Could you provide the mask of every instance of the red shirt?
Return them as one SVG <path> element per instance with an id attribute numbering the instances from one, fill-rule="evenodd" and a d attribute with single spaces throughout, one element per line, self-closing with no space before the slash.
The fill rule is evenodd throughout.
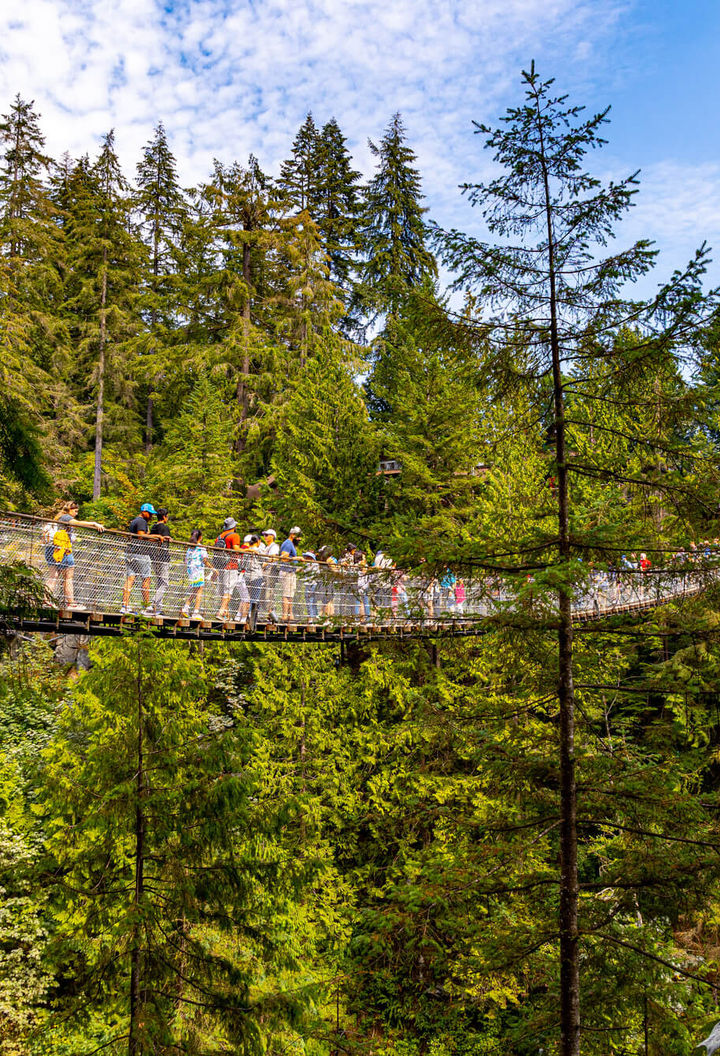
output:
<path id="1" fill-rule="evenodd" d="M 237 558 L 234 553 L 236 547 L 239 548 L 241 543 L 240 536 L 233 530 L 221 533 L 222 538 L 224 538 L 226 549 L 233 551 L 233 556 L 229 558 L 226 565 L 226 569 L 238 569 L 238 563 Z"/>

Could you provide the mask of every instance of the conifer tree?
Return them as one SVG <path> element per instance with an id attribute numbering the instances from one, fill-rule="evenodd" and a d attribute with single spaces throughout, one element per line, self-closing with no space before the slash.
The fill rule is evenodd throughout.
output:
<path id="1" fill-rule="evenodd" d="M 367 530 L 374 512 L 377 488 L 377 443 L 370 425 L 362 396 L 353 376 L 353 357 L 347 343 L 329 331 L 317 338 L 312 356 L 296 382 L 285 404 L 274 448 L 272 467 L 281 499 L 277 509 L 289 520 L 301 520 L 313 538 L 339 543 L 354 529 Z"/>
<path id="2" fill-rule="evenodd" d="M 62 456 L 57 444 L 58 434 L 55 419 L 59 406 L 69 411 L 69 397 L 64 383 L 67 361 L 67 336 L 60 317 L 63 283 L 64 249 L 55 209 L 46 185 L 51 160 L 44 152 L 44 140 L 32 102 L 23 101 L 18 95 L 0 123 L 0 257 L 0 289 L 4 298 L 0 334 L 3 415 L 0 441 L 4 454 L 0 459 L 12 473 L 12 446 L 18 447 L 15 475 L 20 482 L 36 490 L 45 478 L 44 464 L 58 462 Z M 43 446 L 38 439 L 44 432 Z"/>
<path id="3" fill-rule="evenodd" d="M 170 149 L 164 127 L 161 122 L 157 127 L 152 141 L 144 148 L 142 158 L 137 167 L 137 178 L 134 207 L 140 219 L 139 226 L 149 251 L 147 287 L 139 308 L 147 320 L 149 343 L 144 351 L 152 355 L 166 347 L 180 324 L 177 275 L 179 248 L 183 228 L 187 215 L 187 205 L 177 177 L 175 159 Z M 153 418 L 153 401 L 151 393 L 147 395 L 145 433 L 146 451 L 152 444 L 154 423 Z"/>
<path id="4" fill-rule="evenodd" d="M 336 120 L 332 118 L 323 127 L 318 136 L 315 153 L 315 164 L 317 188 L 317 201 L 313 213 L 328 260 L 330 278 L 342 291 L 345 304 L 349 305 L 357 265 L 358 231 L 361 210 L 360 173 L 354 169 L 345 139 Z"/>
<path id="5" fill-rule="evenodd" d="M 115 151 L 114 132 L 105 137 L 99 157 L 91 167 L 85 159 L 78 162 L 71 179 L 66 234 L 68 245 L 70 276 L 67 291 L 66 311 L 77 343 L 79 359 L 85 370 L 82 386 L 93 402 L 94 459 L 92 479 L 92 497 L 96 501 L 101 494 L 103 445 L 109 432 L 112 440 L 121 437 L 131 446 L 136 442 L 137 426 L 132 409 L 133 387 L 129 363 L 129 339 L 138 333 L 137 303 L 141 270 L 147 258 L 145 249 L 130 225 L 132 200 Z"/>
<path id="6" fill-rule="evenodd" d="M 226 167 L 216 162 L 210 182 L 201 185 L 195 196 L 194 218 L 186 227 L 183 246 L 183 268 L 185 273 L 186 301 L 191 307 L 185 337 L 199 366 L 221 365 L 235 390 L 237 406 L 235 448 L 240 458 L 236 467 L 240 477 L 254 481 L 267 468 L 256 442 L 263 404 L 273 398 L 275 347 L 269 304 L 277 286 L 279 265 L 278 254 L 283 241 L 275 216 L 275 194 L 268 178 L 253 155 L 245 168 L 237 164 Z"/>
<path id="7" fill-rule="evenodd" d="M 664 374 L 675 370 L 674 351 L 698 341 L 704 318 L 714 303 L 703 300 L 700 289 L 706 254 L 701 250 L 683 273 L 676 274 L 646 306 L 624 299 L 621 286 L 648 272 L 655 255 L 647 241 L 598 259 L 597 252 L 605 246 L 636 191 L 636 176 L 604 187 L 583 168 L 585 153 L 604 144 L 600 132 L 608 111 L 587 118 L 539 78 L 533 66 L 524 76 L 526 103 L 508 111 L 499 129 L 477 126 L 504 172 L 489 184 L 465 185 L 472 204 L 481 206 L 489 230 L 504 240 L 496 246 L 456 232 L 437 236 L 445 262 L 459 273 L 457 285 L 477 297 L 480 305 L 474 328 L 464 319 L 454 330 L 484 348 L 489 376 L 502 392 L 524 376 L 542 393 L 538 380 L 549 375 L 552 381 L 553 496 L 555 501 L 554 539 L 540 529 L 538 542 L 556 550 L 547 578 L 557 612 L 557 674 L 560 841 L 559 967 L 560 1056 L 577 1056 L 580 1048 L 580 951 L 578 847 L 578 798 L 576 769 L 572 597 L 587 547 L 568 484 L 575 467 L 567 437 L 567 393 L 575 386 L 585 387 L 594 361 L 613 358 L 612 380 L 602 399 L 622 391 L 622 381 L 648 369 Z M 623 356 L 616 338 L 632 319 L 641 337 Z M 481 314 L 487 304 L 498 306 L 494 316 Z M 543 578 L 535 575 L 536 590 Z"/>
<path id="8" fill-rule="evenodd" d="M 416 156 L 408 145 L 401 116 L 398 112 L 392 119 L 379 144 L 370 143 L 370 148 L 377 161 L 377 170 L 366 190 L 360 239 L 364 261 L 361 267 L 357 298 L 362 312 L 372 320 L 380 314 L 397 312 L 407 290 L 420 285 L 428 278 L 433 279 L 437 273 L 436 261 L 426 244 L 425 208 L 421 205 L 422 199 L 420 174 L 415 165 Z"/>
<path id="9" fill-rule="evenodd" d="M 264 994 L 255 987 L 273 964 L 274 948 L 284 943 L 273 922 L 294 895 L 296 881 L 275 842 L 277 824 L 269 803 L 257 807 L 258 774 L 250 757 L 250 730 L 234 722 L 232 709 L 212 708 L 207 699 L 212 689 L 201 658 L 147 639 L 112 644 L 95 656 L 95 665 L 74 692 L 74 705 L 61 716 L 62 734 L 44 751 L 48 865 L 61 881 L 49 894 L 55 918 L 53 945 L 59 971 L 72 973 L 75 985 L 55 995 L 55 1007 L 98 1045 L 112 1041 L 130 1056 L 182 1049 L 191 1052 L 208 1051 L 220 1044 L 232 1051 L 260 1051 L 263 1025 L 281 1019 L 294 1002 L 277 993 Z M 46 1027 L 51 1045 L 56 1024 L 51 1018 Z"/>
<path id="10" fill-rule="evenodd" d="M 278 184 L 278 188 L 284 211 L 289 214 L 297 213 L 307 210 L 314 218 L 319 201 L 318 151 L 320 140 L 320 136 L 311 113 L 308 113 L 292 144 L 291 157 L 282 162 Z"/>
<path id="11" fill-rule="evenodd" d="M 166 426 L 162 442 L 155 446 L 148 467 L 147 483 L 154 494 L 166 496 L 165 503 L 173 508 L 173 522 L 186 537 L 192 528 L 201 527 L 206 535 L 205 544 L 212 544 L 219 530 L 215 530 L 227 515 L 232 493 L 234 476 L 233 439 L 235 426 L 232 399 L 223 394 L 222 380 L 203 369 L 189 369 L 184 380 L 187 392 L 180 410 Z"/>
<path id="12" fill-rule="evenodd" d="M 483 416 L 485 404 L 476 353 L 461 343 L 442 340 L 427 332 L 422 321 L 427 303 L 437 300 L 432 286 L 428 282 L 414 294 L 411 290 L 397 314 L 389 316 L 382 332 L 373 344 L 374 367 L 366 383 L 366 391 L 383 458 L 401 463 L 400 475 L 383 480 L 384 510 L 378 515 L 383 537 L 397 557 L 405 550 L 409 559 L 430 555 L 433 549 L 439 558 L 446 547 L 465 535 L 474 516 L 478 488 L 483 483 L 478 474 L 486 456 Z"/>

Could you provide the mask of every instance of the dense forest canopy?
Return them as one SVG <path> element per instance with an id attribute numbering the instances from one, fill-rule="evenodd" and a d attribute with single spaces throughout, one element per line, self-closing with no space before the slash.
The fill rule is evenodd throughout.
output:
<path id="1" fill-rule="evenodd" d="M 92 646 L 90 668 L 80 673 L 53 662 L 53 641 L 14 638 L 0 658 L 0 1050 L 9 1054 L 220 1054 L 432 1056 L 687 1054 L 717 1020 L 719 921 L 720 599 L 715 589 L 639 616 L 573 629 L 569 603 L 591 568 L 616 569 L 643 550 L 652 569 L 670 566 L 680 550 L 717 542 L 720 416 L 717 301 L 703 286 L 705 247 L 646 303 L 633 299 L 632 282 L 654 267 L 652 237 L 621 249 L 623 216 L 636 194 L 637 176 L 604 185 L 588 170 L 608 115 L 587 115 L 531 71 L 523 76 L 524 100 L 494 127 L 477 126 L 498 167 L 491 183 L 467 181 L 468 231 L 440 231 L 423 206 L 422 176 L 399 113 L 371 146 L 376 170 L 364 183 L 335 118 L 308 114 L 276 175 L 263 171 L 261 157 L 208 166 L 207 181 L 187 189 L 160 122 L 130 174 L 121 167 L 112 130 L 92 156 L 49 158 L 35 105 L 17 96 L 0 121 L 0 507 L 47 515 L 72 495 L 85 518 L 123 529 L 146 500 L 169 509 L 173 537 L 185 540 L 196 526 L 213 540 L 230 514 L 246 527 L 301 525 L 309 544 L 339 550 L 349 540 L 411 566 L 473 568 L 513 584 L 519 598 L 552 598 L 554 619 L 538 620 L 528 605 L 471 641 L 383 643 L 358 647 L 167 644 L 147 634 Z"/>

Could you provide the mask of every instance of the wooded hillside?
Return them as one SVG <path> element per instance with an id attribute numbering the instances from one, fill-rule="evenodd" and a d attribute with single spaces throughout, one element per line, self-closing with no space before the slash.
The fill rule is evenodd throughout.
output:
<path id="1" fill-rule="evenodd" d="M 720 943 L 720 596 L 716 589 L 644 614 L 573 628 L 569 603 L 591 569 L 661 569 L 716 560 L 720 471 L 720 378 L 716 295 L 704 288 L 705 247 L 646 302 L 634 299 L 632 283 L 654 267 L 651 240 L 622 248 L 622 219 L 637 189 L 636 177 L 606 185 L 586 171 L 607 120 L 570 104 L 532 70 L 524 76 L 524 100 L 494 127 L 477 126 L 496 163 L 497 178 L 482 185 L 467 173 L 467 231 L 441 231 L 424 210 L 421 171 L 397 113 L 372 147 L 376 170 L 363 182 L 335 119 L 307 115 L 278 173 L 264 172 L 261 157 L 210 166 L 206 183 L 187 189 L 160 123 L 132 173 L 122 171 L 112 131 L 93 156 L 48 158 L 35 105 L 17 96 L 0 122 L 0 508 L 48 515 L 73 496 L 84 519 L 124 529 L 144 501 L 169 508 L 172 537 L 186 540 L 196 526 L 212 541 L 230 514 L 245 531 L 273 525 L 280 540 L 298 523 L 310 548 L 384 550 L 401 566 L 482 573 L 512 584 L 521 600 L 548 597 L 554 617 L 538 620 L 528 604 L 471 640 L 336 646 L 186 645 L 140 636 L 91 646 L 91 668 L 75 677 L 40 636 L 8 640 L 0 659 L 0 1052 L 37 1056 L 257 1053 L 279 1056 L 538 1056 L 542 1053 L 685 1056 L 717 1020 Z"/>

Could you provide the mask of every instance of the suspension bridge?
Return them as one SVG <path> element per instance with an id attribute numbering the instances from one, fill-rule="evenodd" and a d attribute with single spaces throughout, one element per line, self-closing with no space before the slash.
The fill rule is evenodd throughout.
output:
<path id="1" fill-rule="evenodd" d="M 206 547 L 200 556 L 190 544 L 174 540 L 162 543 L 115 531 L 63 525 L 25 514 L 0 513 L 0 566 L 18 573 L 0 597 L 0 626 L 9 631 L 43 631 L 64 634 L 115 635 L 142 630 L 163 638 L 309 642 L 410 637 L 470 636 L 482 633 L 495 621 L 519 615 L 551 621 L 556 614 L 546 592 L 534 591 L 530 575 L 503 576 L 468 566 L 439 568 L 437 573 L 323 563 L 310 559 L 287 562 L 250 549 L 237 552 Z M 710 551 L 700 560 L 685 554 L 676 555 L 671 568 L 590 572 L 575 590 L 572 619 L 581 622 L 624 613 L 638 612 L 697 595 L 719 579 L 720 555 Z M 70 559 L 54 533 L 56 528 L 69 528 Z"/>

